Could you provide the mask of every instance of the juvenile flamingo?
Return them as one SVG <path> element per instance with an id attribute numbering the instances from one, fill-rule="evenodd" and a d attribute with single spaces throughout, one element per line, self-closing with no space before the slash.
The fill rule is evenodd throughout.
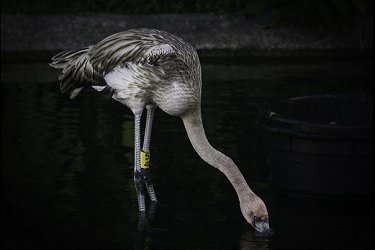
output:
<path id="1" fill-rule="evenodd" d="M 130 108 L 135 116 L 135 155 L 134 178 L 140 212 L 145 210 L 145 185 L 152 201 L 157 201 L 149 168 L 141 168 L 141 153 L 149 151 L 152 123 L 155 108 L 158 107 L 168 114 L 181 117 L 192 145 L 198 154 L 204 161 L 223 172 L 232 184 L 239 198 L 241 211 L 246 220 L 258 231 L 269 230 L 267 209 L 264 203 L 249 187 L 239 169 L 231 159 L 212 147 L 206 137 L 201 118 L 201 67 L 196 50 L 188 43 L 176 36 L 163 31 L 151 29 L 133 29 L 111 35 L 95 45 L 83 48 L 66 50 L 53 57 L 50 66 L 63 69 L 59 77 L 60 82 L 60 88 L 63 93 L 70 92 L 71 99 L 77 96 L 84 86 L 90 86 L 101 93 L 104 97 L 116 100 Z M 145 106 L 147 110 L 146 128 L 142 151 L 141 148 L 140 119 Z"/>

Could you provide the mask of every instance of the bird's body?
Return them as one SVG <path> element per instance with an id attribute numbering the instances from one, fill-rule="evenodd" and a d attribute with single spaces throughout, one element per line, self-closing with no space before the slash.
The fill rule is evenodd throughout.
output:
<path id="1" fill-rule="evenodd" d="M 155 104 L 168 114 L 180 116 L 192 107 L 199 104 L 201 87 L 199 58 L 196 53 L 181 53 L 181 51 L 195 51 L 191 45 L 184 42 L 179 38 L 168 33 L 155 30 L 139 29 L 118 33 L 108 37 L 96 45 L 81 49 L 64 51 L 53 58 L 52 66 L 65 68 L 60 76 L 62 92 L 73 92 L 72 99 L 76 96 L 83 86 L 91 86 L 100 91 L 107 86 L 107 93 L 112 93 L 111 97 L 134 110 L 142 109 L 147 105 L 151 103 Z"/>
<path id="2" fill-rule="evenodd" d="M 109 36 L 94 46 L 78 49 L 67 50 L 53 57 L 51 66 L 64 69 L 59 78 L 61 82 L 60 87 L 62 92 L 70 92 L 70 97 L 74 98 L 84 86 L 91 86 L 105 97 L 114 99 L 129 107 L 135 115 L 135 180 L 140 210 L 144 210 L 144 196 L 142 187 L 145 183 L 152 200 L 156 200 L 151 179 L 146 171 L 140 168 L 140 117 L 145 107 L 147 108 L 147 121 L 143 151 L 148 151 L 150 141 L 153 112 L 155 108 L 159 107 L 168 114 L 181 117 L 183 121 L 190 140 L 194 148 L 203 160 L 222 171 L 232 183 L 239 197 L 241 210 L 248 222 L 260 232 L 268 228 L 268 213 L 263 201 L 251 191 L 240 171 L 230 158 L 216 150 L 209 144 L 204 131 L 201 116 L 201 70 L 198 55 L 192 46 L 176 36 L 163 31 L 148 29 L 134 29 Z"/>

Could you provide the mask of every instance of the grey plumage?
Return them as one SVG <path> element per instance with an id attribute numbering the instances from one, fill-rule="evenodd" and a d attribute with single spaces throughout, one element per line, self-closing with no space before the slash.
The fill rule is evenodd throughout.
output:
<path id="1" fill-rule="evenodd" d="M 85 86 L 106 86 L 104 76 L 118 66 L 128 68 L 133 74 L 133 78 L 140 76 L 134 83 L 140 88 L 148 92 L 147 96 L 143 97 L 147 103 L 150 94 L 148 90 L 153 91 L 157 88 L 170 87 L 167 85 L 176 82 L 181 83 L 182 81 L 189 84 L 194 87 L 193 82 L 201 82 L 200 78 L 200 69 L 199 59 L 193 47 L 179 38 L 166 32 L 156 30 L 142 29 L 137 29 L 118 33 L 110 36 L 93 46 L 86 47 L 81 49 L 75 49 L 67 50 L 58 54 L 52 58 L 51 66 L 57 68 L 64 68 L 59 77 L 61 81 L 60 88 L 63 93 L 70 92 Z M 200 92 L 200 85 L 192 90 Z M 195 53 L 181 53 L 191 51 Z"/>
<path id="2" fill-rule="evenodd" d="M 70 97 L 75 98 L 84 86 L 91 86 L 98 91 L 105 97 L 114 99 L 129 107 L 135 115 L 135 164 L 134 173 L 140 211 L 144 211 L 144 194 L 142 190 L 142 172 L 140 166 L 140 117 L 144 108 L 147 107 L 147 115 L 146 138 L 143 146 L 144 150 L 148 151 L 150 140 L 153 113 L 156 107 L 159 107 L 168 114 L 180 116 L 183 121 L 190 140 L 194 148 L 203 160 L 223 172 L 232 184 L 236 191 L 239 198 L 241 210 L 246 220 L 258 231 L 268 230 L 268 212 L 262 200 L 252 192 L 238 168 L 231 159 L 215 149 L 209 144 L 204 131 L 201 115 L 201 88 L 202 84 L 200 63 L 196 50 L 189 44 L 178 37 L 163 31 L 148 29 L 134 29 L 111 35 L 95 45 L 79 49 L 72 49 L 61 52 L 52 58 L 51 66 L 63 69 L 59 77 L 61 81 L 60 88 L 63 93 L 70 92 Z M 146 180 L 146 185 L 151 199 L 157 201 L 151 180 Z"/>

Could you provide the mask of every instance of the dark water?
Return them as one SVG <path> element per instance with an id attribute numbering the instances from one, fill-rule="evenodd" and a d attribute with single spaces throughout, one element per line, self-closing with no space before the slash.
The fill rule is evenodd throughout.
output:
<path id="1" fill-rule="evenodd" d="M 86 89 L 74 101 L 59 92 L 57 77 L 60 72 L 51 68 L 45 63 L 35 64 L 3 64 L 1 68 L 1 246 L 9 249 L 134 249 L 135 239 L 141 236 L 140 248 L 149 249 L 373 249 L 373 207 L 370 202 L 355 201 L 351 202 L 304 199 L 282 196 L 270 187 L 267 146 L 262 139 L 262 132 L 254 125 L 261 106 L 269 101 L 286 97 L 323 93 L 373 92 L 373 61 L 298 61 L 286 62 L 282 60 L 272 61 L 244 60 L 238 61 L 214 63 L 207 60 L 202 63 L 203 78 L 202 113 L 207 136 L 213 146 L 232 158 L 239 167 L 254 192 L 262 198 L 268 207 L 273 234 L 263 234 L 255 232 L 242 216 L 235 191 L 224 175 L 201 160 L 191 146 L 180 118 L 167 115 L 160 110 L 156 110 L 151 145 L 151 160 L 154 184 L 159 202 L 147 233 L 137 234 L 138 209 L 133 181 L 133 117 L 129 109 L 114 101 L 103 98 L 94 90 Z"/>

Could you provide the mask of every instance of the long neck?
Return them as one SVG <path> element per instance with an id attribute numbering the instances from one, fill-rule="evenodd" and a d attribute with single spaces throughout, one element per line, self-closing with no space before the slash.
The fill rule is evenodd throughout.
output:
<path id="1" fill-rule="evenodd" d="M 254 194 L 249 187 L 240 171 L 233 161 L 228 157 L 211 146 L 206 137 L 202 121 L 200 108 L 196 110 L 193 110 L 182 117 L 188 136 L 195 150 L 201 158 L 209 164 L 223 172 L 232 184 L 235 189 L 240 200 L 240 202 L 245 195 Z"/>

